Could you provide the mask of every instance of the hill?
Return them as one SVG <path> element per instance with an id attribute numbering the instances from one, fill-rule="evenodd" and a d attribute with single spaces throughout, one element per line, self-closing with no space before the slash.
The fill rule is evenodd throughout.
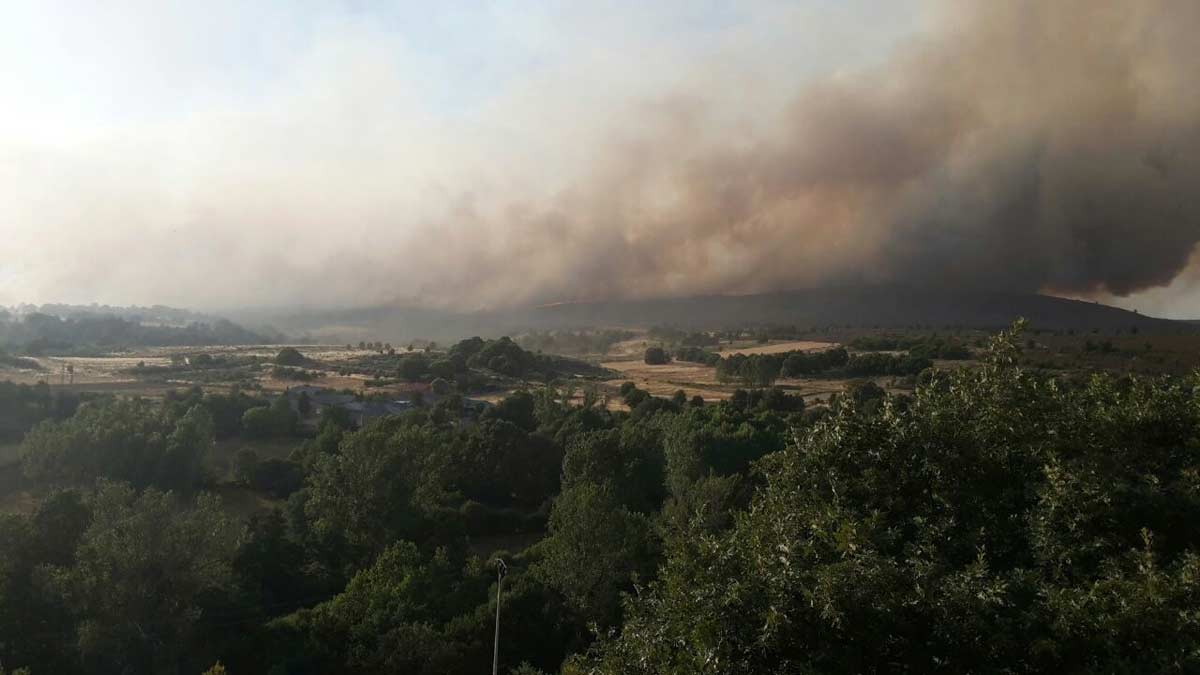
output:
<path id="1" fill-rule="evenodd" d="M 683 328 L 712 329 L 753 325 L 840 326 L 893 328 L 954 326 L 992 330 L 1006 326 L 1021 315 L 1041 329 L 1112 330 L 1136 327 L 1145 332 L 1175 333 L 1196 330 L 1197 324 L 1155 318 L 1101 304 L 1035 294 L 969 291 L 952 291 L 897 287 L 855 287 L 818 289 L 737 296 L 733 295 L 566 303 L 514 309 L 467 312 L 405 307 L 376 307 L 243 313 L 236 318 L 255 324 L 269 323 L 291 334 L 309 334 L 317 341 L 342 342 L 384 338 L 394 341 L 425 339 L 448 341 L 475 335 L 495 337 L 539 330 L 671 325 Z"/>
<path id="2" fill-rule="evenodd" d="M 206 321 L 190 320 L 178 325 L 148 321 L 136 315 L 125 316 L 87 311 L 69 313 L 65 316 L 41 311 L 14 313 L 3 311 L 0 315 L 0 348 L 32 354 L 73 352 L 82 349 L 158 346 L 260 344 L 271 341 L 269 337 L 247 329 L 228 320 L 215 318 Z"/>
<path id="3" fill-rule="evenodd" d="M 741 296 L 720 296 L 585 303 L 566 303 L 540 307 L 529 315 L 535 324 L 562 326 L 589 324 L 641 326 L 666 324 L 694 328 L 716 328 L 725 326 L 761 324 L 833 325 L 870 327 L 953 326 L 987 329 L 1007 326 L 1015 317 L 1024 317 L 1041 329 L 1113 329 L 1134 327 L 1171 332 L 1194 328 L 1185 323 L 1149 317 L 1130 311 L 1106 305 L 1037 294 L 967 291 L 948 291 L 895 287 L 860 287 L 806 290 Z"/>

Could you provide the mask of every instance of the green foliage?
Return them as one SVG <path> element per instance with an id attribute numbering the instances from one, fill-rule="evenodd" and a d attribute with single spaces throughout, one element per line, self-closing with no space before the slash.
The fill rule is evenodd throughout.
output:
<path id="1" fill-rule="evenodd" d="M 657 346 L 653 346 L 646 349 L 644 353 L 644 362 L 648 365 L 662 365 L 670 362 L 670 357 L 662 347 Z"/>
<path id="2" fill-rule="evenodd" d="M 532 332 L 517 338 L 518 344 L 529 351 L 572 355 L 605 354 L 617 343 L 635 338 L 635 333 L 622 330 L 601 330 L 599 331 L 558 331 Z"/>
<path id="3" fill-rule="evenodd" d="M 272 511 L 262 516 L 256 516 L 249 521 L 246 534 L 232 560 L 231 565 L 239 589 L 255 606 L 264 608 L 271 614 L 284 614 L 311 602 L 322 590 L 320 580 L 312 578 L 308 573 L 306 556 L 303 547 L 288 536 L 285 519 L 279 511 Z"/>
<path id="4" fill-rule="evenodd" d="M 537 433 L 531 434 L 515 424 L 503 419 L 486 419 L 465 433 L 464 438 L 457 444 L 449 463 L 454 469 L 448 476 L 448 487 L 459 491 L 468 498 L 492 504 L 505 504 L 513 502 L 535 507 L 558 493 L 563 450 L 550 439 Z"/>
<path id="5" fill-rule="evenodd" d="M 80 539 L 73 564 L 48 566 L 45 575 L 47 586 L 65 605 L 76 622 L 74 646 L 87 670 L 111 672 L 177 672 L 190 661 L 188 650 L 209 596 L 227 593 L 233 576 L 229 565 L 240 531 L 227 519 L 216 497 L 201 494 L 192 505 L 180 506 L 171 494 L 150 489 L 140 495 L 126 485 L 102 482 L 91 500 L 92 521 Z"/>
<path id="6" fill-rule="evenodd" d="M 317 379 L 322 375 L 319 372 L 281 366 L 275 366 L 271 371 L 271 375 L 276 379 L 289 381 L 310 382 Z"/>
<path id="7" fill-rule="evenodd" d="M 842 347 L 833 349 L 813 352 L 795 351 L 770 354 L 732 354 L 716 363 L 718 379 L 722 381 L 735 381 L 758 386 L 769 386 L 779 377 L 793 377 L 817 375 L 846 366 L 849 359 L 848 353 Z"/>
<path id="8" fill-rule="evenodd" d="M 845 375 L 853 377 L 890 376 L 902 376 L 915 375 L 932 366 L 932 362 L 927 358 L 913 355 L 902 355 L 879 353 L 868 353 L 851 356 L 844 368 Z"/>
<path id="9" fill-rule="evenodd" d="M 267 494 L 278 499 L 285 499 L 304 485 L 304 473 L 302 467 L 297 463 L 289 460 L 270 458 L 265 460 L 255 462 L 247 478 L 248 485 L 260 493 Z"/>
<path id="10" fill-rule="evenodd" d="M 568 606 L 586 622 L 606 627 L 618 624 L 620 616 L 620 592 L 632 591 L 635 580 L 652 575 L 655 563 L 650 523 L 644 515 L 628 511 L 611 485 L 582 482 L 566 487 L 555 503 L 550 520 L 550 536 L 544 544 L 544 558 L 540 568 L 548 583 L 566 598 Z"/>
<path id="11" fill-rule="evenodd" d="M 578 435 L 568 444 L 562 464 L 562 477 L 564 490 L 578 484 L 611 485 L 610 495 L 625 507 L 644 513 L 652 513 L 658 509 L 664 497 L 664 476 L 665 464 L 660 431 L 651 425 L 627 423 L 620 428 L 593 431 Z"/>
<path id="12" fill-rule="evenodd" d="M 716 366 L 721 360 L 721 356 L 714 352 L 708 351 L 700 347 L 688 346 L 675 348 L 672 353 L 672 357 L 678 361 L 699 363 L 709 366 Z"/>
<path id="13" fill-rule="evenodd" d="M 36 666 L 47 672 L 65 671 L 71 666 L 72 656 L 61 642 L 61 637 L 72 635 L 73 625 L 61 601 L 46 591 L 43 571 L 46 565 L 64 565 L 72 562 L 77 543 L 91 522 L 91 513 L 78 492 L 62 491 L 53 493 L 42 502 L 30 518 L 0 513 L 0 662 L 13 666 Z"/>
<path id="14" fill-rule="evenodd" d="M 356 574 L 341 594 L 329 601 L 277 624 L 277 630 L 319 640 L 321 645 L 305 658 L 339 672 L 358 673 L 400 672 L 407 673 L 469 672 L 490 655 L 485 628 L 467 614 L 487 595 L 487 575 L 477 566 L 464 569 L 462 560 L 454 560 L 444 548 L 426 556 L 411 542 L 400 541 L 387 547 L 372 565 Z M 471 626 L 463 635 L 459 630 Z"/>
<path id="15" fill-rule="evenodd" d="M 281 437 L 291 435 L 295 430 L 298 420 L 298 414 L 291 409 L 287 397 L 280 396 L 269 406 L 263 406 L 247 409 L 243 415 L 241 427 L 245 436 L 252 439 L 261 439 Z"/>
<path id="16" fill-rule="evenodd" d="M 264 401 L 249 396 L 236 389 L 228 394 L 214 393 L 203 394 L 201 402 L 213 419 L 215 436 L 221 439 L 233 437 L 242 433 L 242 419 L 248 409 L 265 405 Z"/>
<path id="17" fill-rule="evenodd" d="M 858 351 L 907 351 L 911 356 L 928 359 L 959 360 L 971 358 L 971 351 L 964 343 L 956 339 L 933 336 L 910 337 L 890 335 L 882 336 L 863 336 L 850 341 L 849 346 Z"/>
<path id="18" fill-rule="evenodd" d="M 769 386 L 779 377 L 794 377 L 838 374 L 852 377 L 916 375 L 933 364 L 928 358 L 915 353 L 904 355 L 881 353 L 871 353 L 850 355 L 842 348 L 814 352 L 791 352 L 772 354 L 734 354 L 717 362 L 717 377 L 723 381 L 733 381 L 760 386 Z"/>
<path id="19" fill-rule="evenodd" d="M 1018 333 L 995 339 L 975 369 L 923 372 L 913 396 L 892 396 L 866 379 L 812 411 L 783 388 L 738 390 L 728 403 L 656 398 L 628 382 L 620 390 L 630 412 L 608 410 L 593 391 L 541 389 L 516 393 L 473 420 L 463 420 L 455 395 L 435 407 L 370 422 L 359 431 L 327 408 L 315 434 L 286 461 L 238 457 L 236 474 L 258 490 L 287 498 L 286 510 L 255 516 L 244 529 L 233 525 L 210 497 L 179 503 L 169 493 L 101 482 L 91 500 L 72 490 L 48 493 L 32 516 L 0 516 L 0 661 L 50 672 L 200 672 L 221 660 L 231 672 L 472 673 L 489 663 L 497 587 L 494 567 L 466 551 L 503 557 L 511 567 L 503 585 L 501 671 L 522 673 L 1191 672 L 1200 665 L 1200 379 L 1080 378 L 1067 382 L 1024 371 Z M 165 485 L 197 471 L 195 449 L 239 425 L 250 399 L 237 393 L 221 398 L 192 390 L 167 394 L 162 402 L 91 401 L 65 420 L 41 422 L 27 440 L 27 468 L 34 479 L 90 485 L 92 475 L 134 475 L 141 486 Z M 853 368 L 850 355 L 835 351 L 721 361 L 842 374 Z M 493 344 L 476 338 L 429 357 L 458 373 Z M 284 412 L 281 398 L 251 416 Z"/>
<path id="20" fill-rule="evenodd" d="M 219 319 L 205 322 L 193 321 L 184 326 L 145 324 L 138 320 L 112 315 L 80 315 L 66 318 L 45 313 L 33 313 L 18 317 L 0 313 L 0 346 L 23 350 L 34 355 L 46 353 L 69 353 L 82 347 L 95 346 L 159 346 L 184 345 L 262 344 L 264 337 L 226 320 Z"/>
<path id="21" fill-rule="evenodd" d="M 475 337 L 459 342 L 449 350 L 448 357 L 454 364 L 461 364 L 460 370 L 467 368 L 485 369 L 505 376 L 522 379 L 548 381 L 560 376 L 573 375 L 593 376 L 603 374 L 603 369 L 572 359 L 527 351 L 507 336 L 494 340 L 485 340 Z"/>
<path id="22" fill-rule="evenodd" d="M 1115 381 L 1099 376 L 1080 389 L 1068 389 L 1016 369 L 1016 337 L 1009 334 L 994 342 L 984 369 L 937 376 L 904 408 L 887 398 L 878 414 L 863 416 L 849 396 L 794 445 L 761 461 L 763 488 L 731 530 L 694 538 L 672 539 L 666 562 L 649 590 L 632 603 L 621 633 L 572 666 L 592 672 L 1057 672 L 1189 671 L 1199 666 L 1200 501 L 1196 477 L 1200 471 L 1200 411 L 1191 382 Z"/>
<path id="23" fill-rule="evenodd" d="M 43 382 L 33 386 L 3 381 L 0 385 L 0 442 L 11 442 L 20 441 L 25 433 L 38 422 L 47 419 L 63 419 L 72 415 L 79 404 L 79 398 L 75 395 L 59 392 L 51 393 L 49 386 Z"/>
<path id="24" fill-rule="evenodd" d="M 84 484 L 98 477 L 127 481 L 139 487 L 154 485 L 167 488 L 190 489 L 201 477 L 201 462 L 213 443 L 214 426 L 211 416 L 203 406 L 194 406 L 178 418 L 172 411 L 143 400 L 109 400 L 89 403 L 81 406 L 74 416 L 61 421 L 44 421 L 29 431 L 21 447 L 24 471 L 32 480 Z"/>
<path id="25" fill-rule="evenodd" d="M 283 347 L 274 358 L 274 364 L 282 366 L 301 366 L 306 364 L 308 360 L 302 353 L 293 347 Z"/>
<path id="26" fill-rule="evenodd" d="M 440 503 L 441 482 L 438 478 L 440 438 L 428 428 L 405 426 L 395 420 L 384 419 L 369 424 L 358 432 L 345 436 L 337 454 L 317 457 L 309 483 L 306 511 L 316 533 L 323 539 L 337 538 L 352 548 L 352 560 L 368 559 L 399 539 L 414 539 L 420 534 L 426 512 Z"/>

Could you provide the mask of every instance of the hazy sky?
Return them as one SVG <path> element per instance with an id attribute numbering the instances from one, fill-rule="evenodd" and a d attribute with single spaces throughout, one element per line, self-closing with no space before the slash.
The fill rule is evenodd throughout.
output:
<path id="1" fill-rule="evenodd" d="M 812 103 L 847 96 L 848 117 L 869 117 L 874 102 L 893 112 L 905 98 L 929 94 L 927 53 L 948 53 L 961 14 L 937 3 L 845 1 L 637 2 L 64 2 L 15 0 L 0 11 L 0 302 L 162 303 L 199 308 L 425 302 L 469 307 L 603 296 L 752 291 L 833 281 L 878 280 L 860 267 L 882 267 L 882 280 L 908 279 L 915 253 L 894 264 L 883 241 L 906 222 L 876 200 L 903 201 L 905 214 L 928 202 L 929 190 L 862 182 L 860 169 L 827 180 L 810 155 L 841 151 L 818 142 L 824 128 L 838 129 L 839 107 Z M 867 167 L 898 153 L 906 177 L 914 161 L 923 162 L 921 184 L 973 171 L 961 165 L 986 149 L 960 147 L 933 162 L 882 131 L 855 161 Z M 1122 293 L 1163 282 L 1146 273 L 1099 275 L 1087 264 L 1067 275 L 1041 273 L 1029 281 L 1060 292 Z M 1136 293 L 1121 303 L 1162 314 L 1200 315 L 1194 274 L 1186 271 L 1166 289 Z M 804 164 L 803 190 L 791 183 L 774 199 L 772 182 Z M 959 118 L 899 108 L 921 125 Z M 794 234 L 812 244 L 780 249 L 775 238 Z M 730 208 L 751 194 L 766 206 Z M 656 249 L 675 243 L 685 252 L 667 257 Z M 894 79 L 908 89 L 881 97 Z M 921 222 L 946 215 L 920 207 Z M 996 107 L 987 111 L 988 130 L 998 127 Z M 761 248 L 744 242 L 763 228 Z M 936 184 L 955 192 L 962 181 Z"/>

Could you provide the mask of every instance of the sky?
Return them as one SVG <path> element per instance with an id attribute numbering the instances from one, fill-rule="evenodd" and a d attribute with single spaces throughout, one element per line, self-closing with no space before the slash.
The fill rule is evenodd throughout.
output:
<path id="1" fill-rule="evenodd" d="M 1060 111 L 1031 123 L 992 89 L 975 89 L 971 68 L 991 72 L 990 58 L 967 51 L 963 35 L 995 39 L 1006 60 L 1051 50 L 989 26 L 1060 25 L 1062 18 L 1033 7 L 989 18 L 944 2 L 842 0 L 710 2 L 133 2 L 79 3 L 15 0 L 0 13 L 0 301 L 175 305 L 203 309 L 261 306 L 359 306 L 390 302 L 471 308 L 565 300 L 767 290 L 832 283 L 921 280 L 923 271 L 963 257 L 945 241 L 990 242 L 990 230 L 959 212 L 1010 209 L 1008 198 L 980 197 L 978 184 L 1009 184 L 995 173 L 1038 146 L 1042 208 L 1068 209 L 1080 180 L 1087 191 L 1145 179 L 1132 173 L 1080 178 L 1062 154 L 1093 146 L 1062 132 Z M 1005 257 L 948 276 L 946 284 L 994 285 L 1101 299 L 1164 316 L 1200 316 L 1200 284 L 1186 256 L 1197 240 L 1175 232 L 1170 256 L 1144 242 L 1129 249 L 1148 261 L 1132 270 L 1070 224 L 1038 212 L 1031 227 L 1070 233 L 1069 242 L 1019 276 Z M 1113 63 L 1134 66 L 1149 94 L 1130 94 L 1142 109 L 1191 112 L 1194 98 L 1167 99 L 1178 54 L 1152 52 L 1113 33 Z M 1171 146 L 1190 154 L 1195 130 L 1157 112 L 1116 122 L 1139 152 Z M 1194 13 L 1166 0 L 1145 11 L 1129 4 L 1123 24 L 1193 26 Z M 1192 204 L 1164 209 L 1175 188 L 1154 184 L 1128 202 L 1194 228 Z M 1012 98 L 1026 107 L 1040 107 L 1045 89 L 1080 79 L 1072 72 Z M 949 74 L 945 93 L 938 70 L 962 56 L 970 66 Z M 1106 44 L 1078 72 L 1108 67 Z M 1088 90 L 1095 111 L 1120 96 Z M 1175 177 L 1195 165 L 1167 153 Z M 1038 234 L 1023 255 L 1061 237 Z M 1049 189 L 1072 194 L 1045 207 Z M 986 103 L 959 111 L 967 95 Z"/>

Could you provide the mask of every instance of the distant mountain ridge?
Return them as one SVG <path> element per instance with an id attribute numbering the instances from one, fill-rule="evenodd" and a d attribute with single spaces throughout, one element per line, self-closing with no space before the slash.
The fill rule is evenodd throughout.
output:
<path id="1" fill-rule="evenodd" d="M 463 312 L 407 307 L 376 307 L 281 311 L 265 316 L 242 315 L 244 321 L 268 322 L 292 334 L 309 333 L 321 341 L 354 342 L 363 339 L 409 340 L 422 338 L 442 341 L 471 336 L 497 337 L 533 330 L 578 329 L 604 327 L 630 328 L 671 325 L 683 328 L 714 329 L 753 325 L 794 325 L 801 328 L 840 326 L 894 328 L 951 326 L 992 330 L 1005 327 L 1018 317 L 1027 317 L 1036 328 L 1055 330 L 1123 330 L 1135 327 L 1142 331 L 1171 333 L 1196 330 L 1198 324 L 1150 317 L 1107 305 L 1036 294 L 972 291 L 953 291 L 898 287 L 853 287 L 804 290 L 736 296 L 724 295 L 587 302 L 564 302 L 516 309 Z"/>
<path id="2" fill-rule="evenodd" d="M 121 348 L 155 346 L 186 346 L 259 344 L 278 341 L 278 337 L 252 331 L 228 320 L 165 307 L 147 308 L 116 308 L 89 306 L 46 305 L 39 307 L 24 304 L 13 311 L 0 308 L 0 349 L 36 354 L 49 352 L 64 353 L 90 348 Z"/>
<path id="3" fill-rule="evenodd" d="M 1174 330 L 1187 323 L 1150 317 L 1131 311 L 1097 303 L 1044 295 L 980 291 L 950 291 L 897 287 L 855 287 L 816 289 L 740 296 L 704 296 L 685 298 L 555 304 L 537 309 L 539 323 L 568 325 L 586 322 L 640 325 L 669 324 L 683 327 L 710 328 L 743 324 L 778 324 L 900 327 L 952 325 L 973 328 L 1000 328 L 1022 316 L 1041 329 L 1109 329 L 1128 328 Z"/>

